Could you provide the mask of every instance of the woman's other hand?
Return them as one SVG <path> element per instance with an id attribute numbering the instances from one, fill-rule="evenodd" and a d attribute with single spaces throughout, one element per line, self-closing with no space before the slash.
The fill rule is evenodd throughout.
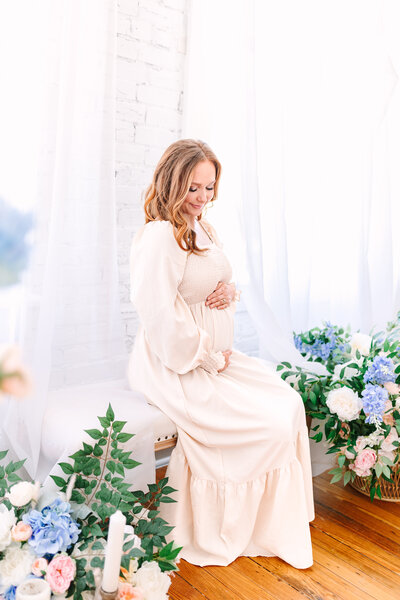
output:
<path id="1" fill-rule="evenodd" d="M 226 351 L 222 351 L 223 356 L 224 354 L 225 360 L 225 365 L 222 369 L 218 370 L 218 374 L 219 373 L 225 370 L 228 366 L 230 362 L 230 357 L 232 353 L 231 349 Z"/>
<path id="2" fill-rule="evenodd" d="M 211 308 L 215 308 L 222 309 L 227 308 L 235 297 L 236 288 L 235 283 L 225 283 L 220 281 L 215 289 L 206 299 L 205 305 Z"/>

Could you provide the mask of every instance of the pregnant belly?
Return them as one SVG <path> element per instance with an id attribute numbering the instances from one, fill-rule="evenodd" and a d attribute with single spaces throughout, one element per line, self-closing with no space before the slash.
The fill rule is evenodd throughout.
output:
<path id="1" fill-rule="evenodd" d="M 233 348 L 234 328 L 234 315 L 236 307 L 234 301 L 226 309 L 209 308 L 204 301 L 190 305 L 190 309 L 198 326 L 205 330 L 211 336 L 214 351 L 224 351 Z"/>

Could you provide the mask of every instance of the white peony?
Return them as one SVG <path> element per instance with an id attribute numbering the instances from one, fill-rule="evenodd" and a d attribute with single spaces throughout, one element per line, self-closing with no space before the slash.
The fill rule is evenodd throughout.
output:
<path id="1" fill-rule="evenodd" d="M 168 600 L 167 593 L 171 583 L 169 575 L 161 570 L 157 562 L 153 561 L 149 562 L 145 561 L 136 573 L 136 586 L 140 587 L 144 592 L 146 600 Z"/>
<path id="2" fill-rule="evenodd" d="M 35 556 L 29 547 L 26 545 L 22 547 L 19 545 L 11 545 L 6 549 L 4 557 L 0 562 L 0 578 L 1 584 L 7 588 L 12 585 L 17 586 L 24 581 L 31 572 L 32 565 L 35 559 Z"/>
<path id="3" fill-rule="evenodd" d="M 393 445 L 393 442 L 398 442 L 400 441 L 396 428 L 392 427 L 387 437 L 383 439 L 379 452 L 379 456 L 386 456 L 393 461 L 395 457 L 395 453 L 398 447 L 395 445 Z"/>
<path id="4" fill-rule="evenodd" d="M 29 503 L 33 499 L 37 499 L 38 494 L 37 485 L 29 482 L 21 481 L 11 487 L 9 492 L 6 494 L 9 500 L 13 506 L 20 507 L 24 506 Z"/>
<path id="5" fill-rule="evenodd" d="M 335 389 L 329 392 L 326 403 L 329 408 L 331 413 L 336 413 L 342 421 L 351 421 L 357 418 L 359 415 L 363 405 L 361 399 L 354 391 L 347 387 L 340 387 L 342 388 Z"/>
<path id="6" fill-rule="evenodd" d="M 362 355 L 367 356 L 370 351 L 372 339 L 370 335 L 359 333 L 354 333 L 350 341 L 351 351 L 351 355 L 355 356 L 357 349 Z"/>
<path id="7" fill-rule="evenodd" d="M 14 509 L 9 510 L 4 504 L 0 504 L 0 551 L 4 550 L 8 547 L 12 540 L 11 535 L 11 531 L 12 527 L 16 524 L 16 517 L 14 513 Z"/>

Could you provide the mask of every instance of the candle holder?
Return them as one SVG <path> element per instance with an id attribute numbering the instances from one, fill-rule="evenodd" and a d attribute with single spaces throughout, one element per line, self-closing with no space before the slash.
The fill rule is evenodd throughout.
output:
<path id="1" fill-rule="evenodd" d="M 102 599 L 103 600 L 115 600 L 118 590 L 116 590 L 113 592 L 109 592 L 105 591 L 101 586 L 100 591 L 100 595 Z"/>

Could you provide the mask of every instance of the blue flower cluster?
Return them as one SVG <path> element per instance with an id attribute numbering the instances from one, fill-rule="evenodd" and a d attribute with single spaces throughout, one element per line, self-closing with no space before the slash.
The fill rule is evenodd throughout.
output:
<path id="1" fill-rule="evenodd" d="M 4 600 L 15 600 L 16 596 L 16 590 L 17 586 L 13 585 L 10 585 L 4 593 Z"/>
<path id="2" fill-rule="evenodd" d="M 28 247 L 24 238 L 33 225 L 32 213 L 23 213 L 8 204 L 0 197 L 0 286 L 13 284 L 18 281 L 20 272 L 26 267 L 28 256 Z"/>
<path id="3" fill-rule="evenodd" d="M 344 344 L 339 344 L 337 335 L 332 324 L 327 322 L 326 327 L 321 333 L 312 343 L 308 343 L 303 340 L 301 335 L 294 335 L 294 339 L 295 347 L 303 354 L 309 354 L 312 356 L 318 357 L 324 360 L 328 360 L 335 350 L 343 352 L 345 348 Z"/>
<path id="4" fill-rule="evenodd" d="M 386 382 L 391 382 L 395 381 L 394 366 L 393 360 L 384 356 L 376 356 L 373 361 L 372 365 L 369 367 L 364 376 L 364 382 L 373 382 L 377 384 L 383 384 Z"/>
<path id="5" fill-rule="evenodd" d="M 47 554 L 53 555 L 61 551 L 65 551 L 73 544 L 77 542 L 80 531 L 78 524 L 70 517 L 71 509 L 70 504 L 57 498 L 53 503 L 39 511 L 33 509 L 23 516 L 23 521 L 31 526 L 33 533 L 28 543 L 34 548 L 37 555 L 40 556 Z"/>
<path id="6" fill-rule="evenodd" d="M 366 415 L 366 423 L 373 423 L 382 422 L 386 402 L 388 399 L 388 394 L 387 390 L 379 386 L 368 383 L 362 392 L 363 400 L 363 409 Z"/>

